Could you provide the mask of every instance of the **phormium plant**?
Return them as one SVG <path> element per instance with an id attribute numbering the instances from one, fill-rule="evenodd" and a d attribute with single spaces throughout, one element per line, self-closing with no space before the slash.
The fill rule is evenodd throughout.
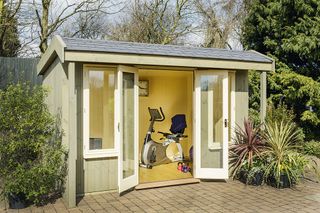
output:
<path id="1" fill-rule="evenodd" d="M 265 143 L 261 135 L 261 131 L 260 126 L 254 128 L 254 124 L 249 120 L 244 119 L 244 130 L 239 125 L 235 130 L 235 138 L 233 139 L 233 143 L 230 147 L 230 168 L 231 176 L 234 178 L 240 170 L 243 167 L 247 166 L 249 170 L 253 166 L 253 162 L 255 157 L 261 157 L 261 154 L 265 147 Z"/>

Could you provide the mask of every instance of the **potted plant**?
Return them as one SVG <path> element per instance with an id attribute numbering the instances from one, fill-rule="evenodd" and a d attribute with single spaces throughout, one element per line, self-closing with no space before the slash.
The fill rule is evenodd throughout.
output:
<path id="1" fill-rule="evenodd" d="M 247 184 L 254 185 L 259 186 L 257 185 L 262 185 L 263 181 L 264 183 L 264 179 L 265 167 L 266 167 L 265 162 L 262 158 L 256 158 L 254 161 L 254 162 L 247 174 Z"/>
<path id="2" fill-rule="evenodd" d="M 244 119 L 244 130 L 239 125 L 235 130 L 235 138 L 233 139 L 233 143 L 230 147 L 230 170 L 232 178 L 237 178 L 246 183 L 251 184 L 253 179 L 258 179 L 262 171 L 262 167 L 259 167 L 257 162 L 262 162 L 258 160 L 261 159 L 261 155 L 264 150 L 265 144 L 264 140 L 261 136 L 261 131 L 260 126 L 254 128 L 254 124 L 249 120 Z"/>
<path id="3" fill-rule="evenodd" d="M 244 163 L 241 168 L 238 172 L 235 178 L 246 184 L 258 186 L 258 185 L 262 185 L 264 181 L 265 162 L 263 159 L 259 158 L 254 158 L 253 163 L 250 167 L 247 162 L 244 162 Z"/>
<path id="4" fill-rule="evenodd" d="M 300 131 L 297 130 L 295 124 L 292 122 L 287 122 L 283 120 L 279 122 L 277 121 L 268 121 L 265 126 L 265 132 L 264 137 L 266 140 L 266 149 L 264 153 L 266 161 L 265 178 L 268 183 L 273 186 L 280 188 L 290 187 L 300 180 L 298 179 L 303 175 L 305 167 L 308 165 L 308 159 L 302 154 L 297 151 L 297 145 L 301 138 Z"/>

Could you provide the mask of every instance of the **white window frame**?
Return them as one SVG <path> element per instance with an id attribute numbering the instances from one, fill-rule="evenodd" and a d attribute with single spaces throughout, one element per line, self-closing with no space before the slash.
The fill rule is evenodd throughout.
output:
<path id="1" fill-rule="evenodd" d="M 110 70 L 114 71 L 115 83 L 114 81 L 115 86 L 114 93 L 114 109 L 116 112 L 117 106 L 117 98 L 116 94 L 117 82 L 117 71 L 116 67 L 112 66 L 98 65 L 84 65 L 83 68 L 83 155 L 84 159 L 100 158 L 113 157 L 119 157 L 119 144 L 117 143 L 116 136 L 117 127 L 118 123 L 116 118 L 114 117 L 114 147 L 115 148 L 111 149 L 89 150 L 90 130 L 90 100 L 89 77 L 89 71 L 99 71 Z"/>

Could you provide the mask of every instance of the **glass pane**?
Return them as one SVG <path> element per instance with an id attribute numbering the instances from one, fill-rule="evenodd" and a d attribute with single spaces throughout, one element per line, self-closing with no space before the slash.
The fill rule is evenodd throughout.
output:
<path id="1" fill-rule="evenodd" d="M 114 148 L 114 86 L 115 76 L 113 71 L 89 71 L 89 75 L 90 101 L 89 105 L 90 111 L 90 119 L 89 123 L 90 129 L 90 133 L 89 150 L 104 149 L 110 149 Z"/>
<path id="2" fill-rule="evenodd" d="M 123 73 L 122 89 L 123 93 L 122 95 L 123 101 L 123 156 L 123 178 L 129 177 L 130 176 L 134 174 L 134 73 Z"/>
<path id="3" fill-rule="evenodd" d="M 204 75 L 200 77 L 201 93 L 201 168 L 222 168 L 223 164 L 223 157 L 222 153 L 223 147 L 223 102 L 223 90 L 222 77 L 217 75 Z"/>

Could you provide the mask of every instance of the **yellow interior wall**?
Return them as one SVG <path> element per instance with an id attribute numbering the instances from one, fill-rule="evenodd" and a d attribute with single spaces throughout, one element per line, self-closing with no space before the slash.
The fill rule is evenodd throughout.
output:
<path id="1" fill-rule="evenodd" d="M 156 108 L 162 107 L 166 119 L 162 122 L 155 122 L 154 127 L 155 131 L 151 137 L 158 142 L 162 136 L 158 131 L 169 132 L 171 125 L 171 118 L 177 114 L 186 114 L 187 127 L 184 133 L 189 137 L 181 141 L 185 157 L 189 157 L 189 150 L 192 145 L 192 104 L 193 82 L 193 72 L 191 71 L 154 70 L 139 70 L 139 80 L 149 80 L 149 95 L 146 97 L 139 96 L 139 153 L 141 153 L 143 142 L 150 123 L 150 116 L 147 107 Z"/>

